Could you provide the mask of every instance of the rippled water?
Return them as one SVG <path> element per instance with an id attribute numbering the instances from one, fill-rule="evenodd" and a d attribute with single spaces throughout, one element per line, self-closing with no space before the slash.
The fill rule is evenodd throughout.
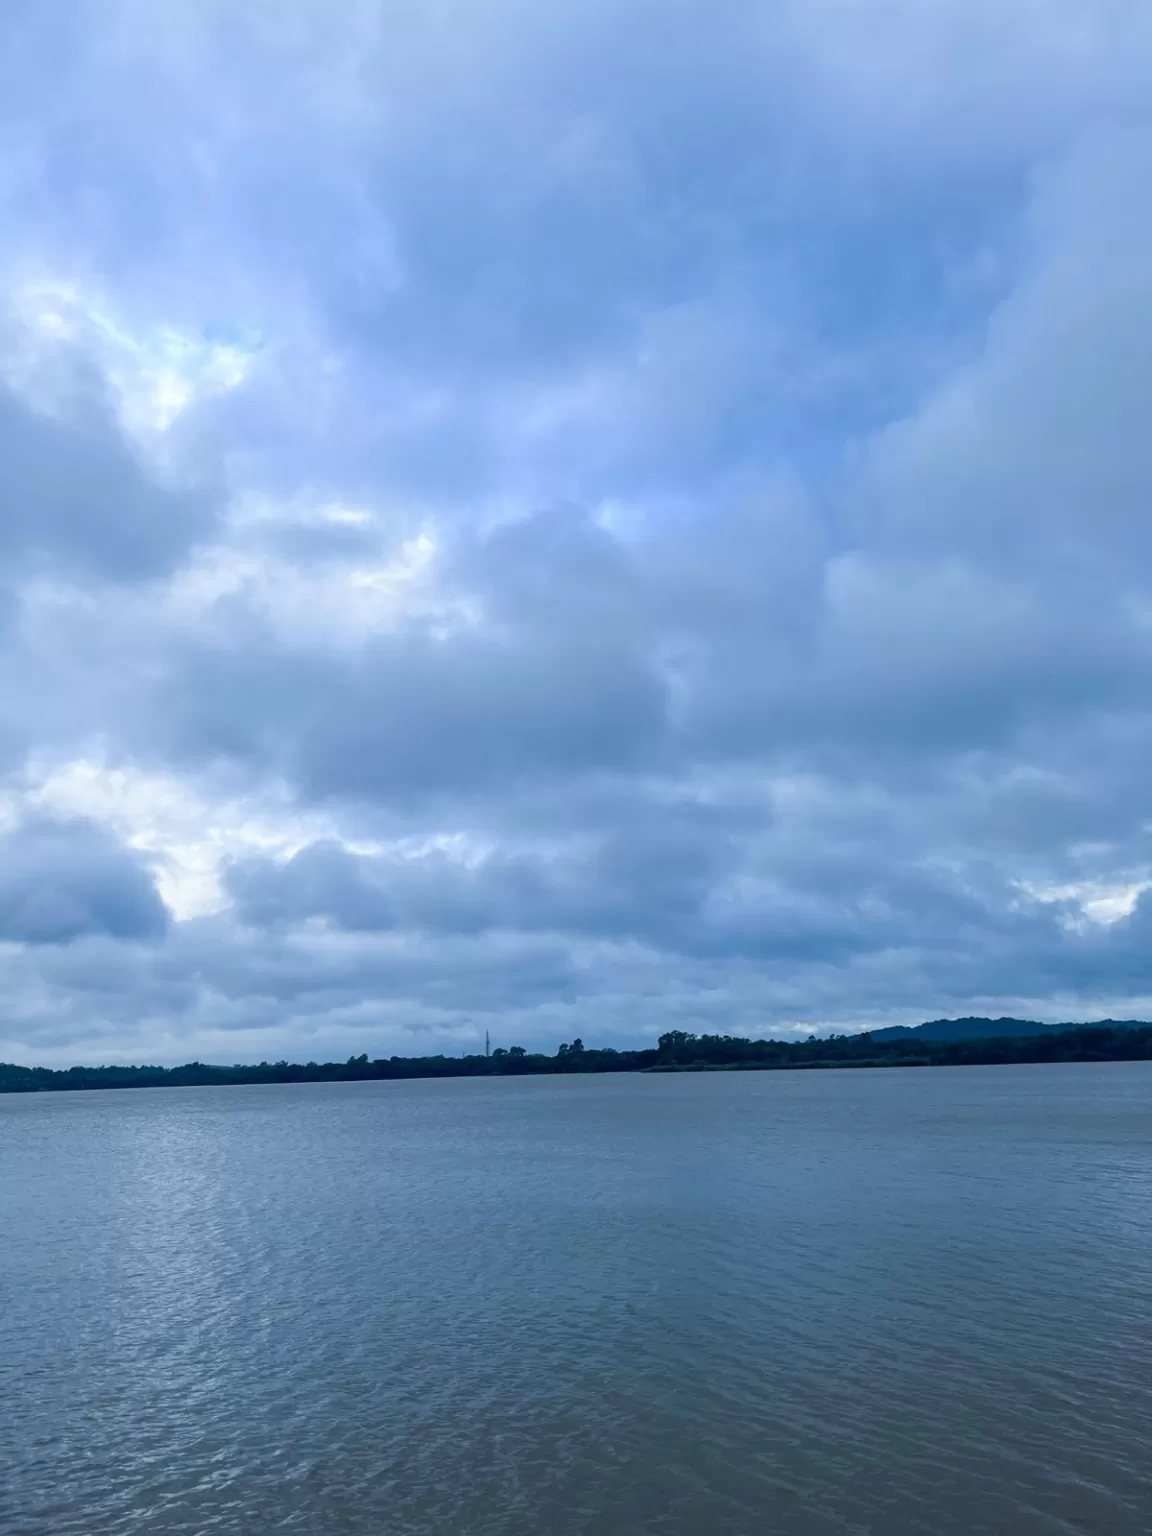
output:
<path id="1" fill-rule="evenodd" d="M 1083 1532 L 1146 1536 L 1152 1520 L 1152 1064 L 991 1069 L 617 1077 L 167 1090 L 0 1098 L 0 1528 L 6 1536 L 200 1533 L 419 1536 L 687 1536 Z"/>

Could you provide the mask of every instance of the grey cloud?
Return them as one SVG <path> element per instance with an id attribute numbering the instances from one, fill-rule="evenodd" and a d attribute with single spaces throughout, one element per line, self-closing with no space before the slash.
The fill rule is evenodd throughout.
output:
<path id="1" fill-rule="evenodd" d="M 313 843 L 291 857 L 282 869 L 267 859 L 252 859 L 234 864 L 228 874 L 229 887 L 242 921 L 259 926 L 305 921 L 313 917 L 324 917 L 349 930 L 382 930 L 396 926 L 397 914 L 385 881 L 372 880 L 364 867 L 366 862 L 347 851 L 339 841 Z"/>
<path id="2" fill-rule="evenodd" d="M 89 393 L 65 402 L 63 414 L 49 416 L 0 387 L 0 563 L 12 574 L 92 575 L 131 580 L 153 576 L 170 569 L 193 543 L 211 532 L 216 509 L 204 493 L 164 488 L 151 479 L 130 449 L 106 409 Z"/>
<path id="3" fill-rule="evenodd" d="M 182 674 L 183 698 L 169 721 L 160 723 L 177 751 L 195 764 L 223 756 L 286 771 L 307 795 L 402 799 L 483 786 L 505 787 L 541 774 L 627 768 L 646 756 L 661 730 L 664 705 L 660 678 L 640 659 L 602 647 L 546 640 L 517 646 L 491 637 L 466 642 L 415 635 L 375 643 L 351 666 L 254 649 L 242 657 L 210 651 L 191 658 Z"/>
<path id="4" fill-rule="evenodd" d="M 1067 903 L 1025 900 L 991 861 L 968 860 L 962 869 L 914 858 L 905 865 L 892 857 L 898 828 L 888 827 L 888 838 L 840 848 L 787 833 L 730 839 L 675 820 L 652 818 L 646 830 L 626 829 L 564 846 L 495 853 L 466 863 L 437 851 L 415 855 L 359 856 L 333 843 L 315 843 L 284 863 L 256 858 L 233 866 L 228 882 L 241 919 L 249 924 L 288 930 L 319 919 L 336 931 L 435 936 L 547 933 L 573 941 L 640 945 L 677 963 L 729 960 L 779 967 L 889 959 L 897 952 L 934 953 L 951 965 L 957 955 L 978 950 L 988 965 L 994 952 L 1058 949 Z"/>
<path id="5" fill-rule="evenodd" d="M 573 845 L 521 852 L 500 851 L 469 864 L 438 851 L 411 856 L 374 857 L 353 854 L 335 843 L 313 843 L 283 864 L 257 859 L 234 865 L 228 881 L 241 918 L 250 923 L 297 923 L 318 917 L 348 931 L 415 930 L 428 933 L 553 932 L 654 943 L 682 941 L 692 922 L 703 922 L 702 908 L 712 883 L 732 857 L 721 839 L 698 829 L 663 820 L 644 829 L 623 829 Z"/>
<path id="6" fill-rule="evenodd" d="M 188 708 L 208 711 L 184 733 L 228 740 L 227 712 L 250 726 L 250 753 L 276 741 L 282 762 L 311 794 L 392 795 L 402 786 L 453 788 L 569 767 L 614 772 L 744 756 L 806 762 L 826 772 L 892 774 L 900 757 L 979 751 L 1010 753 L 1069 722 L 1139 707 L 1148 666 L 1147 583 L 1130 557 L 1147 541 L 1137 507 L 1152 478 L 1134 424 L 1146 392 L 1139 339 L 1152 323 L 1144 253 L 1152 228 L 1134 195 L 1149 150 L 1146 135 L 1131 133 L 1098 139 L 1046 174 L 1028 215 L 1033 252 L 1016 288 L 996 310 L 981 358 L 931 394 L 918 413 L 882 433 L 830 495 L 742 496 L 692 508 L 685 523 L 626 544 L 572 512 L 533 517 L 481 540 L 459 534 L 444 573 L 483 621 L 445 641 L 410 634 L 375 644 L 340 673 L 256 642 L 230 681 L 214 652 L 188 658 Z M 300 734 L 277 711 L 308 699 Z"/>
<path id="7" fill-rule="evenodd" d="M 1085 923 L 1077 893 L 1139 885 L 1152 869 L 1148 432 L 1152 311 L 1147 7 L 1062 0 L 1039 31 L 1026 7 L 957 0 L 926 8 L 788 5 L 530 7 L 515 0 L 474 7 L 449 38 L 417 10 L 293 7 L 253 5 L 100 6 L 115 46 L 96 56 L 82 26 L 57 50 L 54 14 L 17 8 L 29 78 L 3 94 L 35 170 L 12 196 L 38 260 L 86 275 L 128 327 L 259 332 L 261 355 L 241 387 L 193 406 L 167 442 L 180 462 L 223 463 L 237 499 L 263 492 L 272 513 L 260 530 L 217 516 L 211 500 L 154 485 L 98 402 L 40 416 L 14 395 L 0 400 L 5 506 L 0 557 L 12 595 L 0 662 L 3 743 L 15 759 L 27 743 L 192 780 L 207 800 L 238 787 L 270 815 L 313 813 L 331 829 L 289 860 L 233 858 L 225 912 L 167 925 L 144 866 L 91 830 L 31 829 L 11 842 L 3 1010 L 29 1048 L 95 1039 L 123 1051 L 301 1053 L 473 1042 L 483 1020 L 525 1043 L 649 1037 L 670 1024 L 751 1030 L 962 1011 L 1061 1013 L 1152 992 L 1147 897 L 1111 928 Z M 272 615 L 277 577 L 332 589 L 422 527 L 437 546 L 428 606 L 328 640 L 323 612 Z M 363 527 L 327 528 L 298 510 L 331 501 L 371 512 Z M 216 541 L 204 571 L 181 563 L 203 539 Z M 351 851 L 399 840 L 404 855 Z"/>
<path id="8" fill-rule="evenodd" d="M 462 644 L 431 640 L 373 647 L 342 698 L 333 690 L 333 710 L 318 721 L 316 733 L 298 744 L 295 765 L 300 782 L 315 793 L 364 794 L 450 789 L 459 784 L 507 785 L 539 771 L 567 773 L 584 768 L 626 768 L 644 758 L 663 727 L 664 700 L 660 677 L 639 658 L 587 639 L 582 645 L 526 638 L 526 643 L 513 647 L 494 639 Z"/>
<path id="9" fill-rule="evenodd" d="M 66 944 L 92 933 L 122 940 L 154 940 L 164 936 L 169 917 L 150 873 L 140 856 L 120 845 L 93 823 L 38 821 L 9 834 L 0 843 L 0 939 L 37 945 Z"/>
<path id="10" fill-rule="evenodd" d="M 175 752 L 194 764 L 225 757 L 286 773 L 308 796 L 400 800 L 483 787 L 492 792 L 545 776 L 628 771 L 660 754 L 668 708 L 665 676 L 645 644 L 644 615 L 635 613 L 637 586 L 623 550 L 580 515 L 562 512 L 480 539 L 463 539 L 456 557 L 445 562 L 442 598 L 479 610 L 475 618 L 450 619 L 445 633 L 430 619 L 369 640 L 354 655 L 311 652 L 272 634 L 256 613 L 226 605 L 218 629 L 196 637 L 171 658 L 179 680 L 175 694 L 170 674 L 136 717 L 137 741 L 148 749 Z"/>
<path id="11" fill-rule="evenodd" d="M 695 5 L 595 5 L 544 12 L 511 0 L 455 15 L 451 33 L 412 8 L 296 5 L 291 28 L 274 25 L 266 6 L 173 5 L 163 28 L 126 3 L 101 6 L 99 31 L 125 46 L 110 49 L 43 8 L 13 8 L 21 69 L 8 90 L 40 170 L 21 210 L 42 241 L 65 253 L 77 239 L 106 267 L 129 275 L 148 313 L 240 314 L 268 331 L 321 332 L 320 353 L 334 345 L 350 386 L 335 418 L 278 394 L 279 417 L 259 427 L 266 475 L 337 473 L 465 502 L 481 487 L 501 495 L 510 471 L 594 497 L 649 486 L 706 488 L 717 456 L 757 463 L 766 447 L 835 446 L 840 416 L 868 423 L 904 404 L 925 373 L 908 358 L 980 316 L 954 304 L 954 272 L 1000 241 L 1018 180 L 1039 153 L 1053 153 L 1088 114 L 1139 101 L 1150 41 L 1138 15 L 1104 18 L 1087 0 L 1065 0 L 1058 10 L 1079 48 L 1054 47 L 1002 8 L 945 4 L 931 26 L 913 25 L 897 0 L 878 6 L 863 38 L 852 10 L 820 28 L 805 3 L 764 9 L 732 0 L 703 22 Z M 502 442 L 502 417 L 530 410 L 540 390 L 568 394 L 574 379 L 595 391 L 605 372 L 625 374 L 624 394 L 571 433 L 547 432 L 540 464 L 521 442 Z M 788 387 L 797 376 L 834 381 L 847 359 L 855 383 L 830 389 L 822 407 Z M 281 334 L 272 377 L 300 363 Z M 941 69 L 951 37 L 966 70 Z M 47 76 L 54 88 L 27 96 L 27 77 Z M 845 81 L 844 35 L 860 65 Z M 949 171 L 942 193 L 935 152 Z"/>
<path id="12" fill-rule="evenodd" d="M 1145 127 L 1091 136 L 1066 160 L 1040 177 L 1025 223 L 1027 259 L 1022 281 L 991 316 L 986 347 L 978 359 L 946 380 L 915 414 L 879 435 L 873 452 L 874 500 L 864 504 L 872 540 L 904 550 L 964 551 L 1001 569 L 1075 584 L 1089 598 L 1097 582 L 1114 580 L 1118 555 L 1147 551 L 1147 492 L 1152 479 L 1152 448 L 1140 425 L 1152 375 L 1145 339 L 1152 324 L 1152 223 L 1142 191 L 1152 173 L 1152 132 Z"/>

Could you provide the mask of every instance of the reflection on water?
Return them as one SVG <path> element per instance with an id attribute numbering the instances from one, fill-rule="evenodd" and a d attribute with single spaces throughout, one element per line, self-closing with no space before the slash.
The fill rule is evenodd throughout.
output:
<path id="1" fill-rule="evenodd" d="M 0 1523 L 4 1536 L 258 1536 L 280 1530 L 316 1536 L 632 1536 L 800 1536 L 1076 1532 L 1145 1536 L 1152 1519 L 1152 1063 L 994 1069 L 492 1080 L 173 1090 L 0 1098 Z"/>

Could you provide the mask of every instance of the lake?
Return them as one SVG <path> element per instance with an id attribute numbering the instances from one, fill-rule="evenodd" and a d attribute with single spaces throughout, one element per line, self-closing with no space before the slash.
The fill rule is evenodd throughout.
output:
<path id="1" fill-rule="evenodd" d="M 1144 1536 L 1152 1526 L 1152 1063 L 997 1068 L 563 1077 L 0 1096 L 0 1528 L 6 1536 L 263 1536 L 282 1532 L 321 1536 L 834 1536 L 1020 1536 L 1045 1532 Z"/>

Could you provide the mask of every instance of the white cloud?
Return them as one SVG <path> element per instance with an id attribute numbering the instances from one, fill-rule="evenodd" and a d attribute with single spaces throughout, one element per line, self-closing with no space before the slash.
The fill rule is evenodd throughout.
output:
<path id="1" fill-rule="evenodd" d="M 123 427 L 146 448 L 156 448 L 155 439 L 169 430 L 181 415 L 202 400 L 225 394 L 243 384 L 262 347 L 257 336 L 227 342 L 167 325 L 135 332 L 126 320 L 115 315 L 107 301 L 68 280 L 43 277 L 16 285 L 9 302 L 17 331 L 7 361 L 7 376 L 35 400 L 41 394 L 61 348 L 83 355 L 98 369 L 112 392 Z"/>
<path id="2" fill-rule="evenodd" d="M 252 853 L 289 855 L 318 837 L 335 835 L 331 818 L 319 813 L 299 813 L 270 785 L 257 797 L 233 797 L 178 777 L 123 765 L 114 766 L 93 757 L 58 763 L 30 764 L 20 794 L 10 792 L 3 805 L 5 820 L 12 825 L 29 813 L 47 813 L 57 818 L 83 818 L 106 826 L 121 842 L 149 856 L 162 897 L 178 921 L 216 913 L 228 905 L 221 883 L 221 868 L 226 860 Z"/>

